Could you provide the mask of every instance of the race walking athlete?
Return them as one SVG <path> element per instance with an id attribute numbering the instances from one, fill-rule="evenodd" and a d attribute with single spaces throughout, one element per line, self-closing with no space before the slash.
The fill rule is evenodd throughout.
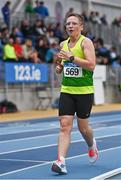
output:
<path id="1" fill-rule="evenodd" d="M 60 131 L 58 141 L 58 158 L 52 165 L 51 170 L 59 174 L 67 174 L 67 172 L 65 160 L 67 152 L 69 147 L 71 136 L 71 132 L 73 125 L 73 123 L 75 112 L 77 117 L 78 127 L 79 130 L 86 142 L 88 147 L 88 153 L 89 161 L 94 164 L 98 158 L 98 152 L 95 139 L 93 136 L 93 131 L 89 125 L 89 118 L 93 103 L 94 86 L 93 85 L 93 71 L 95 67 L 96 63 L 95 52 L 93 44 L 91 40 L 81 34 L 83 30 L 84 20 L 83 22 L 83 17 L 76 13 L 72 13 L 67 16 L 65 22 L 66 31 L 68 35 L 68 38 L 60 44 L 60 48 L 61 48 L 60 52 L 56 56 L 56 62 L 57 60 L 56 71 L 58 74 L 63 73 L 61 90 L 60 94 L 59 107 Z"/>

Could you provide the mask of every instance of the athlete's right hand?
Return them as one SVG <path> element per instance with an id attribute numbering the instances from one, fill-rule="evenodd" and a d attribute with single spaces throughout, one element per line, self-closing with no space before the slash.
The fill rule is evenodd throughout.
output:
<path id="1" fill-rule="evenodd" d="M 56 66 L 56 73 L 59 74 L 63 71 L 63 65 L 60 63 L 59 62 Z"/>

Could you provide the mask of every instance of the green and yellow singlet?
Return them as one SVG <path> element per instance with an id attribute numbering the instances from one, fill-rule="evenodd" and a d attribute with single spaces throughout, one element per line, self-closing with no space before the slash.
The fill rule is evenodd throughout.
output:
<path id="1" fill-rule="evenodd" d="M 61 92 L 72 94 L 89 94 L 94 93 L 93 80 L 93 72 L 89 70 L 81 68 L 80 66 L 72 62 L 63 59 L 63 63 L 64 67 L 62 81 Z M 82 58 L 83 59 L 85 58 L 83 50 L 81 47 L 81 44 L 85 37 L 86 36 L 81 35 L 79 39 L 73 48 L 68 48 L 68 43 L 69 39 L 65 40 L 63 46 L 62 50 L 67 51 L 71 50 L 70 51 L 72 52 L 73 56 Z"/>

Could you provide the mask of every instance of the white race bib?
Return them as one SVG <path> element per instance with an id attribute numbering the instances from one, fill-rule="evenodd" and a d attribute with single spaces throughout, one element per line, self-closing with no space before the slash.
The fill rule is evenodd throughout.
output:
<path id="1" fill-rule="evenodd" d="M 82 68 L 80 67 L 76 67 L 74 66 L 75 67 L 70 66 L 72 67 L 68 66 L 64 66 L 64 76 L 67 77 L 82 77 Z"/>

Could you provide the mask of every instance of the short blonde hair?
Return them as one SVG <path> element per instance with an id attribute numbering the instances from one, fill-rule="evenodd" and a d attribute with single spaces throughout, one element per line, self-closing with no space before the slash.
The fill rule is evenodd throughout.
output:
<path id="1" fill-rule="evenodd" d="M 70 13 L 66 16 L 65 21 L 66 22 L 68 18 L 72 16 L 77 17 L 80 23 L 83 24 L 84 24 L 84 17 L 82 15 L 75 13 Z"/>

